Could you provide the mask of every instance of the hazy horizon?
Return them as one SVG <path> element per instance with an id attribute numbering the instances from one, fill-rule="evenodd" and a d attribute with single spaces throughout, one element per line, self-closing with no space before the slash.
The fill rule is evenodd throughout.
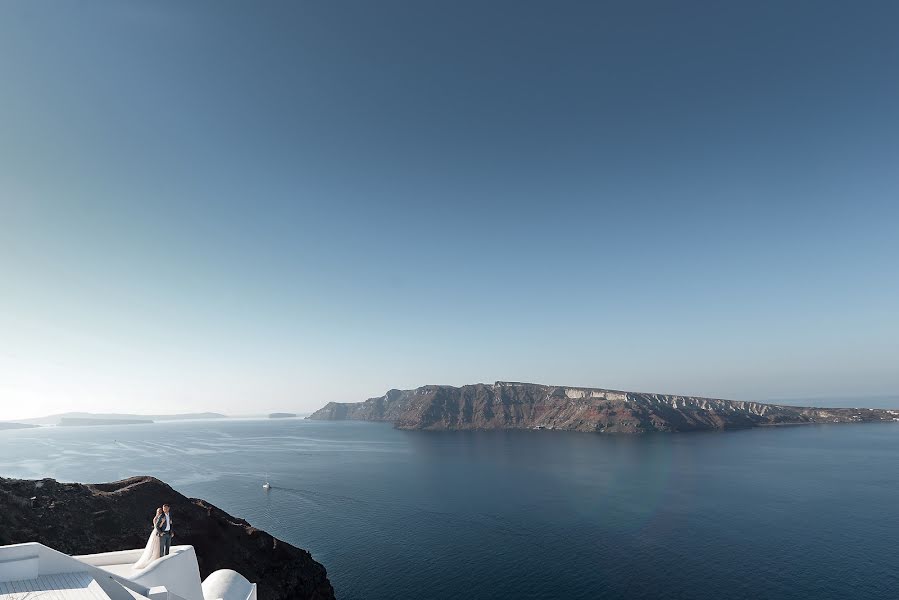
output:
<path id="1" fill-rule="evenodd" d="M 360 401 L 394 388 L 507 380 L 748 400 L 890 396 L 899 392 L 899 202 L 899 35 L 899 3 L 870 1 L 861 10 L 841 2 L 666 3 L 470 2 L 424 4 L 389 0 L 330 3 L 152 2 L 6 2 L 0 9 L 0 221 L 0 419 L 28 418 L 73 410 L 134 413 L 312 411 L 330 401 Z"/>
<path id="2" fill-rule="evenodd" d="M 186 411 L 163 412 L 155 411 L 141 411 L 137 412 L 117 409 L 90 411 L 72 408 L 57 412 L 38 414 L 22 414 L 13 418 L 7 418 L 0 415 L 0 421 L 27 421 L 65 413 L 108 414 L 132 414 L 138 416 L 167 415 L 173 415 L 197 413 L 218 413 L 230 418 L 259 417 L 278 412 L 295 413 L 299 416 L 305 416 L 324 406 L 326 401 L 312 409 L 305 409 L 301 410 L 289 408 L 251 411 L 240 413 L 229 413 L 213 408 L 209 408 Z M 893 408 L 899 409 L 899 393 L 890 395 L 818 397 L 782 398 L 753 399 L 760 402 L 801 406 L 836 407 Z M 657 393 L 667 393 L 654 390 L 624 390 L 627 391 Z M 369 398 L 361 398 L 356 400 L 336 400 L 336 402 L 360 402 Z M 725 398 L 731 400 L 747 400 L 740 398 Z"/>

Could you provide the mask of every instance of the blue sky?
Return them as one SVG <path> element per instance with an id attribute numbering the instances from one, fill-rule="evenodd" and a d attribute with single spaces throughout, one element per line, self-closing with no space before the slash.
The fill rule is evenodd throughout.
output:
<path id="1" fill-rule="evenodd" d="M 313 409 L 330 400 L 356 401 L 395 387 L 517 380 L 750 399 L 895 394 L 899 386 L 899 36 L 899 5 L 893 2 L 301 2 L 8 2 L 0 11 L 0 419 L 74 409 L 146 412 L 215 409 L 230 413 Z"/>

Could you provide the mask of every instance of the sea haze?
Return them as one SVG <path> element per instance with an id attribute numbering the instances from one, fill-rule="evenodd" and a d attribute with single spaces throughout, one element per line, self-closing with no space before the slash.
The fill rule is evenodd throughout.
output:
<path id="1" fill-rule="evenodd" d="M 437 432 L 398 431 L 385 424 L 284 420 L 223 420 L 77 428 L 46 428 L 0 432 L 0 475 L 94 482 L 142 474 L 156 475 L 189 496 L 203 498 L 310 552 L 324 565 L 341 600 L 371 599 L 532 598 L 806 599 L 895 598 L 899 584 L 899 424 L 796 426 L 713 433 L 618 436 L 543 431 Z M 268 494 L 260 486 L 267 476 L 274 487 Z"/>

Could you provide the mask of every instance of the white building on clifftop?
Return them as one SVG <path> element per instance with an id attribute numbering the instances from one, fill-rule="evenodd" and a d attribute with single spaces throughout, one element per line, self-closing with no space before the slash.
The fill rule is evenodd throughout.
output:
<path id="1" fill-rule="evenodd" d="M 169 555 L 156 560 L 144 569 L 135 570 L 131 567 L 140 559 L 143 549 L 78 556 L 70 556 L 38 543 L 31 543 L 0 546 L 0 600 L 257 600 L 256 585 L 232 570 L 218 570 L 201 582 L 195 549 L 190 545 L 173 546 Z"/>

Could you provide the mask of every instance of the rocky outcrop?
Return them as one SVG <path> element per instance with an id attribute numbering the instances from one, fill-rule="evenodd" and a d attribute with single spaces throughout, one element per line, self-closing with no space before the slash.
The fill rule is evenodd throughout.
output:
<path id="1" fill-rule="evenodd" d="M 187 498 L 153 477 L 136 477 L 114 483 L 96 484 L 62 483 L 49 479 L 35 481 L 0 478 L 0 545 L 36 541 L 69 554 L 87 554 L 145 547 L 151 527 L 151 518 L 158 506 L 167 503 L 171 506 L 175 533 L 174 544 L 189 544 L 195 547 L 202 578 L 219 569 L 233 569 L 258 585 L 258 596 L 267 600 L 329 600 L 335 597 L 324 567 L 313 559 L 309 553 L 280 540 L 240 519 L 232 516 L 203 500 Z"/>
<path id="2" fill-rule="evenodd" d="M 459 429 L 551 429 L 594 432 L 637 433 L 656 431 L 685 431 L 729 429 L 788 424 L 899 421 L 899 410 L 798 407 L 697 397 L 507 382 L 476 384 L 459 387 L 437 385 L 425 386 L 412 390 L 391 390 L 383 396 L 356 403 L 330 403 L 307 418 L 313 419 L 387 421 L 402 429 L 452 430 Z"/>

